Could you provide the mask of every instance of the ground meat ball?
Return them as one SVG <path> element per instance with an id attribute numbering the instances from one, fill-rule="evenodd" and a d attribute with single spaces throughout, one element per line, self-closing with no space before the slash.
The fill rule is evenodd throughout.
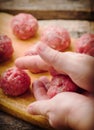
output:
<path id="1" fill-rule="evenodd" d="M 12 30 L 14 35 L 15 35 L 20 39 L 25 40 L 30 38 L 34 36 L 36 33 L 38 29 L 38 22 L 36 18 L 30 14 L 23 13 L 19 13 L 21 14 L 18 14 L 15 16 L 14 17 L 12 20 L 12 25 L 11 23 L 12 27 Z"/>
<path id="2" fill-rule="evenodd" d="M 17 96 L 21 95 L 27 91 L 30 85 L 30 78 L 25 71 L 19 69 L 15 67 L 11 68 L 10 68 L 4 72 L 1 76 L 0 81 L 0 86 L 5 94 L 8 95 L 13 96 Z"/>
<path id="3" fill-rule="evenodd" d="M 14 51 L 12 44 L 12 42 L 10 38 L 6 35 L 0 35 L 0 63 L 6 61 L 10 58 L 11 58 Z"/>
<path id="4" fill-rule="evenodd" d="M 76 40 L 76 52 L 83 53 L 93 56 L 94 56 L 94 34 L 83 34 L 80 38 Z"/>
<path id="5" fill-rule="evenodd" d="M 64 50 L 66 49 L 70 46 L 70 42 L 71 42 L 70 36 L 67 30 L 60 26 L 52 25 L 54 26 L 49 26 L 45 28 L 41 36 L 41 41 L 42 41 L 47 44 L 52 48 L 56 50 L 62 51 L 66 51 Z"/>
<path id="6" fill-rule="evenodd" d="M 73 92 L 77 91 L 78 86 L 74 83 L 72 81 L 68 76 L 64 75 L 57 75 L 59 76 L 54 76 L 51 81 L 50 84 L 46 84 L 50 86 L 47 88 L 49 88 L 47 92 L 48 97 L 51 98 L 57 94 L 63 92 L 71 91 L 70 92 L 72 91 Z"/>

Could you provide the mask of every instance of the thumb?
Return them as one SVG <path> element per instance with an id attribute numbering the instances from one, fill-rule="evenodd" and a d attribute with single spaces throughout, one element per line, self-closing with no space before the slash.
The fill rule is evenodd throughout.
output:
<path id="1" fill-rule="evenodd" d="M 40 115 L 47 116 L 49 105 L 49 100 L 40 100 L 42 101 L 37 101 L 33 103 L 32 103 L 28 106 L 27 111 L 28 112 L 31 114 Z"/>
<path id="2" fill-rule="evenodd" d="M 71 77 L 71 78 L 74 82 L 75 83 L 82 88 L 88 90 L 88 91 L 92 91 L 94 84 L 94 75 L 93 71 L 94 63 L 94 58 L 91 56 L 83 54 L 81 54 L 73 52 L 60 52 L 53 49 L 46 45 L 47 44 L 40 43 L 38 46 L 37 50 L 42 59 L 51 65 L 57 72 L 61 73 L 65 73 Z"/>
<path id="3" fill-rule="evenodd" d="M 60 68 L 61 63 L 64 68 L 64 62 L 63 62 L 67 57 L 68 56 L 64 53 L 58 51 L 51 48 L 45 44 L 44 43 L 40 43 L 40 45 L 39 43 L 37 49 L 38 53 L 42 59 L 52 66 L 58 71 L 61 73 L 63 72 L 64 73 L 61 67 Z M 65 67 L 64 70 L 65 71 L 66 71 Z M 65 65 L 66 67 L 66 62 Z"/>

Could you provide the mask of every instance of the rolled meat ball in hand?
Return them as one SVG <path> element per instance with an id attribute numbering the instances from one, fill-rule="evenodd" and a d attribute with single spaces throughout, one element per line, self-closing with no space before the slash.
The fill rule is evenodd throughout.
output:
<path id="1" fill-rule="evenodd" d="M 71 80 L 69 76 L 61 74 L 58 74 L 60 75 L 54 76 L 50 79 L 47 78 L 49 77 L 44 76 L 40 77 L 40 78 L 35 80 L 32 85 L 34 97 L 37 99 L 35 100 L 47 99 L 51 98 L 58 94 L 58 93 L 65 92 L 78 92 L 79 88 L 78 90 L 79 87 Z"/>
<path id="2" fill-rule="evenodd" d="M 20 13 L 15 16 L 13 18 L 11 23 L 13 34 L 17 36 L 19 39 L 26 40 L 34 36 L 36 33 L 38 29 L 38 22 L 36 18 L 30 14 L 22 13 Z"/>
<path id="3" fill-rule="evenodd" d="M 94 56 L 94 34 L 83 34 L 81 37 L 76 40 L 75 44 L 76 48 L 75 46 L 75 51 L 79 53 L 84 53 L 89 55 Z"/>
<path id="4" fill-rule="evenodd" d="M 78 86 L 74 83 L 73 82 L 70 78 L 69 76 L 65 75 L 56 75 L 58 76 L 53 76 L 50 82 L 51 83 L 47 85 L 49 85 L 49 88 L 47 92 L 48 97 L 51 98 L 55 96 L 57 94 L 63 92 L 76 92 L 78 88 Z"/>
<path id="5" fill-rule="evenodd" d="M 6 35 L 0 35 L 0 63 L 8 60 L 12 57 L 14 51 L 11 39 Z"/>
<path id="6" fill-rule="evenodd" d="M 41 41 L 47 44 L 52 48 L 56 50 L 63 51 L 64 51 L 70 46 L 71 40 L 69 33 L 66 29 L 60 26 L 54 25 L 50 26 L 49 26 L 45 28 L 41 36 Z"/>

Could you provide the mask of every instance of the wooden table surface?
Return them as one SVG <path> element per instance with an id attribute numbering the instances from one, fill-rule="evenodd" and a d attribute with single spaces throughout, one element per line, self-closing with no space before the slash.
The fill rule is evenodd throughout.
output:
<path id="1" fill-rule="evenodd" d="M 90 33 L 94 33 L 94 13 L 93 0 L 56 0 L 40 0 L 42 1 L 36 0 L 7 0 L 0 0 L 0 12 L 6 12 L 14 14 L 21 12 L 27 12 L 31 13 L 36 17 L 39 19 L 44 19 L 42 20 L 51 19 L 70 19 L 68 20 L 64 20 L 64 23 L 65 27 L 69 30 L 72 37 L 78 37 L 84 33 L 88 32 Z M 12 129 L 19 130 L 45 130 L 43 127 L 43 129 L 38 127 L 19 119 L 12 116 L 4 112 L 0 111 L 0 130 L 14 130 Z M 70 25 L 71 23 L 71 27 Z M 72 19 L 74 20 L 71 20 Z M 93 21 L 90 21 L 91 20 Z"/>
<path id="2" fill-rule="evenodd" d="M 85 20 L 83 19 L 90 20 L 94 20 L 94 1 L 92 0 L 0 0 L 0 11 L 6 12 L 14 14 L 21 12 L 28 12 L 33 14 L 36 18 L 41 19 L 76 19 Z"/>
<path id="3" fill-rule="evenodd" d="M 0 130 L 44 130 L 46 129 L 35 126 L 32 124 L 28 123 L 24 121 L 14 117 L 4 112 L 0 111 Z"/>

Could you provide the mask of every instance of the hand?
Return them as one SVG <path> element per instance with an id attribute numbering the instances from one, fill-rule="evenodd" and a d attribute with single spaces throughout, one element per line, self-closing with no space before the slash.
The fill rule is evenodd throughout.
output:
<path id="1" fill-rule="evenodd" d="M 28 108 L 28 112 L 30 112 L 32 114 L 40 114 L 45 116 L 48 118 L 49 122 L 53 127 L 61 129 L 67 126 L 73 129 L 78 130 L 93 130 L 93 122 L 92 124 L 93 118 L 93 107 L 94 98 L 91 98 L 91 96 L 85 96 L 80 94 L 67 92 L 64 92 L 55 96 L 54 98 L 50 99 L 47 98 L 46 92 L 41 84 L 39 80 L 37 80 L 33 85 L 33 89 L 39 95 L 36 97 L 42 97 L 38 99 L 41 100 L 42 98 L 42 101 L 38 101 L 34 103 L 30 104 L 30 105 Z M 72 52 L 66 52 L 62 53 L 54 50 L 43 44 L 40 44 L 37 49 L 38 52 L 42 59 L 51 66 L 58 72 L 61 73 L 65 73 L 71 77 L 71 78 L 77 85 L 86 90 L 90 93 L 94 94 L 94 75 L 93 71 L 94 63 L 94 58 L 90 56 L 86 55 L 79 54 Z M 27 64 L 29 64 L 30 63 L 29 60 Z M 39 89 L 34 89 L 36 87 Z M 17 63 L 20 64 L 21 64 L 21 62 Z"/>
<path id="2" fill-rule="evenodd" d="M 94 99 L 90 98 L 87 97 L 82 95 L 70 92 L 64 92 L 60 94 L 58 94 L 54 97 L 52 99 L 37 101 L 33 103 L 31 103 L 28 107 L 28 112 L 32 114 L 36 114 L 45 116 L 47 117 L 49 122 L 51 126 L 58 129 L 58 130 L 68 128 L 68 130 L 70 130 L 72 128 L 74 130 L 92 130 L 94 129 L 93 122 L 93 118 L 94 110 L 93 112 L 94 104 Z"/>
<path id="3" fill-rule="evenodd" d="M 93 91 L 94 93 L 94 70 L 93 72 L 94 64 L 94 57 L 88 55 L 76 53 L 74 52 L 65 52 L 63 53 L 52 49 L 46 45 L 42 43 L 40 44 L 39 45 L 37 49 L 38 53 L 43 60 L 51 66 L 59 73 L 65 73 L 71 77 L 71 78 L 74 82 L 75 83 L 82 88 L 92 92 Z"/>
<path id="4" fill-rule="evenodd" d="M 40 42 L 38 46 L 37 44 L 37 52 L 39 55 L 30 56 L 26 56 L 19 58 L 15 61 L 16 66 L 23 69 L 32 69 L 33 72 L 38 71 L 40 72 L 41 69 L 48 70 L 51 65 L 58 73 L 65 73 L 70 76 L 70 77 L 74 82 L 75 83 L 82 88 L 92 92 L 93 91 L 94 93 L 94 70 L 93 72 L 94 66 L 94 57 L 88 55 L 76 53 L 74 52 L 65 52 L 63 53 L 52 49 L 45 44 L 41 43 Z M 37 71 L 36 69 L 37 67 Z"/>

